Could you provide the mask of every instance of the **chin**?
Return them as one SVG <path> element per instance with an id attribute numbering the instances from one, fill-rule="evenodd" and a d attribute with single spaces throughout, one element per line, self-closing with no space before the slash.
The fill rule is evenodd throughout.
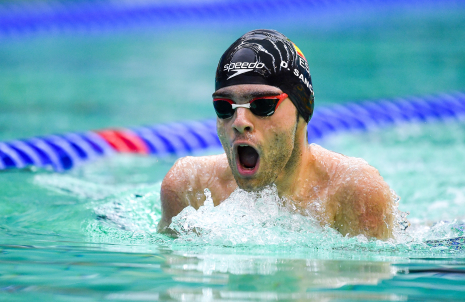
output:
<path id="1" fill-rule="evenodd" d="M 255 187 L 257 186 L 252 186 L 249 184 L 238 184 L 238 187 L 243 190 L 247 192 L 255 192 L 260 190 L 260 188 Z"/>
<path id="2" fill-rule="evenodd" d="M 248 192 L 255 192 L 259 191 L 263 189 L 267 186 L 271 184 L 271 182 L 267 182 L 263 180 L 257 179 L 249 179 L 251 178 L 246 179 L 239 177 L 235 176 L 235 179 L 238 186 L 241 189 Z"/>

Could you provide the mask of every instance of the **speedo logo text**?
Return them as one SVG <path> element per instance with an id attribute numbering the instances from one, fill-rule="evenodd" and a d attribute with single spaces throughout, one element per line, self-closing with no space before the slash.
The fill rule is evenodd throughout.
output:
<path id="1" fill-rule="evenodd" d="M 231 78 L 244 73 L 254 70 L 255 68 L 260 69 L 264 67 L 265 65 L 264 63 L 258 62 L 248 63 L 250 62 L 235 62 L 237 63 L 232 63 L 224 65 L 224 71 L 233 72 L 235 73 L 231 75 L 226 79 L 228 80 Z"/>

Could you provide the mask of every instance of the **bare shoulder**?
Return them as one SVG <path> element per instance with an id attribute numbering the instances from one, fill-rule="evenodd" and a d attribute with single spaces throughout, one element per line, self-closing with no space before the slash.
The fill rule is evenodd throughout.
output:
<path id="1" fill-rule="evenodd" d="M 204 189 L 208 187 L 210 182 L 217 178 L 221 174 L 225 164 L 227 165 L 227 161 L 224 154 L 218 155 L 199 157 L 192 157 L 190 156 L 178 159 L 162 181 L 160 196 L 162 211 L 162 217 L 158 227 L 159 232 L 169 232 L 168 228 L 172 218 L 181 212 L 186 206 L 192 206 L 197 209 L 205 200 Z"/>
<path id="2" fill-rule="evenodd" d="M 384 239 L 392 237 L 392 229 L 394 221 L 394 216 L 393 209 L 395 200 L 395 196 L 377 169 L 371 166 L 363 159 L 345 156 L 331 151 L 326 150 L 321 152 L 326 155 L 324 157 L 330 167 L 332 200 L 336 206 L 336 210 L 334 214 L 334 227 L 340 231 L 343 235 L 349 234 L 354 235 L 362 234 L 368 237 L 375 237 L 379 239 Z"/>

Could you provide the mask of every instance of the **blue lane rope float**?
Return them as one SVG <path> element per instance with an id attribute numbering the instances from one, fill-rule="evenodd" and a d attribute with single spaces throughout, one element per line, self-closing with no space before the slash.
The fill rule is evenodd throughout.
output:
<path id="1" fill-rule="evenodd" d="M 158 125 L 136 127 L 129 129 L 110 129 L 80 133 L 70 133 L 59 135 L 51 135 L 20 140 L 0 142 L 0 170 L 14 168 L 23 168 L 28 166 L 45 167 L 51 167 L 56 171 L 61 172 L 87 161 L 117 153 L 132 153 L 147 154 L 159 156 L 170 155 L 182 156 L 196 151 L 221 147 L 216 131 L 216 119 L 210 119 L 202 121 L 190 121 Z M 367 131 L 371 129 L 395 124 L 411 122 L 427 122 L 431 120 L 441 120 L 465 118 L 465 94 L 461 92 L 434 95 L 423 97 L 413 97 L 368 101 L 316 108 L 313 117 L 308 126 L 308 135 L 311 142 L 321 140 L 329 135 L 346 131 Z"/>
<path id="2" fill-rule="evenodd" d="M 60 1 L 15 1 L 0 3 L 0 36 L 12 36 L 46 32 L 83 32 L 98 30 L 111 30 L 141 26 L 152 25 L 161 26 L 191 23 L 219 22 L 224 25 L 227 21 L 235 23 L 246 20 L 267 20 L 279 13 L 280 17 L 289 16 L 294 17 L 298 15 L 307 17 L 308 13 L 313 12 L 315 17 L 322 15 L 323 11 L 338 12 L 356 8 L 371 9 L 393 7 L 397 5 L 423 7 L 430 4 L 454 6 L 455 5 L 463 5 L 464 0 L 377 0 L 370 1 L 358 0 L 349 1 L 329 0 L 289 0 L 285 2 L 278 0 L 256 0 L 242 1 L 238 0 L 208 1 L 203 2 L 175 1 L 134 2 L 100 1 L 81 0 L 67 3 Z"/>

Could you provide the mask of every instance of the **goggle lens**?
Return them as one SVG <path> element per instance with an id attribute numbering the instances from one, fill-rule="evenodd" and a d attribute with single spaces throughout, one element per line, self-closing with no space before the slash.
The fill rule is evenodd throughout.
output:
<path id="1" fill-rule="evenodd" d="M 277 104 L 279 100 L 277 99 L 258 99 L 253 102 L 249 104 L 251 105 L 250 109 L 252 113 L 258 116 L 269 116 L 273 114 L 275 110 Z"/>
<path id="2" fill-rule="evenodd" d="M 232 104 L 225 100 L 215 100 L 213 103 L 216 113 L 219 118 L 224 119 L 232 117 L 234 115 L 235 109 L 232 108 Z"/>

